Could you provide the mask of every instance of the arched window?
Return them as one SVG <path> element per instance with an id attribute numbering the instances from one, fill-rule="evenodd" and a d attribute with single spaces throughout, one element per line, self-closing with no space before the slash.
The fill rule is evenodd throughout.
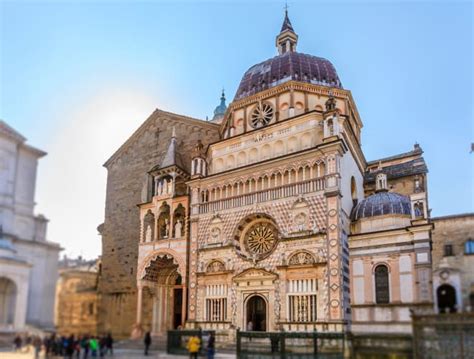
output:
<path id="1" fill-rule="evenodd" d="M 378 265 L 375 269 L 374 273 L 375 281 L 375 298 L 377 304 L 385 304 L 389 303 L 390 299 L 389 294 L 389 280 L 388 269 L 386 265 Z"/>

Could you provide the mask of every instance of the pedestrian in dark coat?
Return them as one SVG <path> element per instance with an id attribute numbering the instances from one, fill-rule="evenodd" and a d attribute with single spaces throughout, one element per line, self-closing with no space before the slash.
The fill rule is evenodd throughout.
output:
<path id="1" fill-rule="evenodd" d="M 148 332 L 145 334 L 144 341 L 145 349 L 144 354 L 147 355 L 148 355 L 149 348 L 152 342 L 150 332 Z"/>
<path id="2" fill-rule="evenodd" d="M 106 354 L 108 354 L 110 352 L 111 355 L 113 355 L 113 345 L 114 341 L 112 336 L 109 332 L 106 338 Z"/>
<path id="3" fill-rule="evenodd" d="M 215 337 L 213 333 L 214 332 L 211 332 L 208 340 L 207 347 L 207 359 L 214 359 L 215 351 Z"/>

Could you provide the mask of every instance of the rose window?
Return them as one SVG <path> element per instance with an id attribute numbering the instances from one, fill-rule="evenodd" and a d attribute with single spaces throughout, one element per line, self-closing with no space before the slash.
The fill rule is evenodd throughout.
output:
<path id="1" fill-rule="evenodd" d="M 250 123 L 253 128 L 258 128 L 262 127 L 266 125 L 272 120 L 274 113 L 274 111 L 271 105 L 266 103 L 262 103 L 257 106 L 254 110 L 251 115 Z"/>
<path id="2" fill-rule="evenodd" d="M 273 224 L 268 221 L 262 221 L 254 224 L 250 226 L 244 235 L 244 244 L 245 250 L 250 258 L 261 259 L 268 255 L 275 247 L 277 243 L 277 231 Z"/>

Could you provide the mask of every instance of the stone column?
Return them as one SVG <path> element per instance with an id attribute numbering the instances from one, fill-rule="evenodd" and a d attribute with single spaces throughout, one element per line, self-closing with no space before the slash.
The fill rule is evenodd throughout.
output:
<path id="1" fill-rule="evenodd" d="M 186 318 L 186 314 L 187 296 L 186 285 L 183 285 L 182 288 L 182 309 L 181 324 L 184 329 Z"/>
<path id="2" fill-rule="evenodd" d="M 142 304 L 143 288 L 140 284 L 138 287 L 137 307 L 137 317 L 136 321 L 138 325 L 141 325 L 142 319 Z"/>

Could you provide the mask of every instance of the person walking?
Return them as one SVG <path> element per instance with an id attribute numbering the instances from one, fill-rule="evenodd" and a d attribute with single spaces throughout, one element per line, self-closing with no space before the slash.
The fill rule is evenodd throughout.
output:
<path id="1" fill-rule="evenodd" d="M 211 332 L 207 343 L 207 359 L 214 359 L 215 351 L 215 337 L 213 332 Z"/>
<path id="2" fill-rule="evenodd" d="M 190 355 L 190 359 L 197 359 L 200 348 L 201 341 L 198 336 L 194 335 L 192 336 L 191 336 L 188 342 L 187 348 Z"/>
<path id="3" fill-rule="evenodd" d="M 15 350 L 15 351 L 19 351 L 21 349 L 22 345 L 22 340 L 20 335 L 17 335 L 14 340 L 13 342 Z"/>
<path id="4" fill-rule="evenodd" d="M 84 336 L 81 341 L 80 344 L 82 350 L 84 355 L 83 354 L 83 359 L 88 359 L 89 349 L 89 338 L 88 336 Z"/>
<path id="5" fill-rule="evenodd" d="M 111 355 L 113 355 L 113 343 L 114 341 L 112 336 L 111 333 L 108 333 L 106 339 L 105 343 L 106 345 L 106 354 L 108 354 L 110 352 Z"/>
<path id="6" fill-rule="evenodd" d="M 93 357 L 97 357 L 98 349 L 99 349 L 99 345 L 98 341 L 96 337 L 91 337 L 89 341 L 89 346 L 92 358 Z"/>
<path id="7" fill-rule="evenodd" d="M 150 332 L 146 332 L 144 339 L 145 350 L 144 353 L 147 357 L 149 349 L 151 342 L 152 342 Z"/>

